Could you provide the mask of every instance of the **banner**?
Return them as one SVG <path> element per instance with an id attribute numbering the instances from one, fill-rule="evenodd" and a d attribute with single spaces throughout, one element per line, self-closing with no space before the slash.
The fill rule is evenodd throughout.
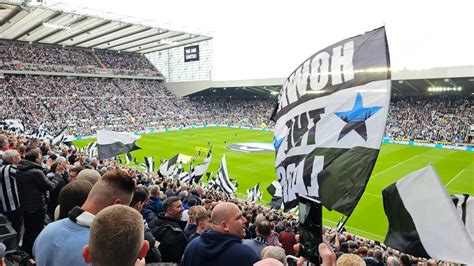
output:
<path id="1" fill-rule="evenodd" d="M 318 52 L 306 60 L 288 77 L 279 94 L 279 99 L 271 119 L 275 121 L 274 142 L 276 157 L 276 170 L 277 178 L 282 187 L 282 196 L 285 211 L 297 206 L 298 195 L 305 195 L 318 198 L 326 208 L 348 215 L 352 212 L 363 193 L 378 155 L 384 132 L 390 97 L 391 86 L 389 56 L 384 27 L 357 36 L 343 40 Z"/>

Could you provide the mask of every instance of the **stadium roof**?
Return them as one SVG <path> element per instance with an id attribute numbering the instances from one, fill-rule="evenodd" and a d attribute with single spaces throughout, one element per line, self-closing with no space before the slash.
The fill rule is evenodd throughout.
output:
<path id="1" fill-rule="evenodd" d="M 12 40 L 69 46 L 84 48 L 104 49 L 108 50 L 140 53 L 144 54 L 212 39 L 212 37 L 204 35 L 171 30 L 156 26 L 130 22 L 126 17 L 107 18 L 93 15 L 80 14 L 73 11 L 69 12 L 61 11 L 58 7 L 28 6 L 13 3 L 14 1 L 0 3 L 0 39 Z"/>
<path id="2" fill-rule="evenodd" d="M 433 95 L 444 94 L 467 95 L 474 95 L 474 66 L 460 66 L 456 67 L 435 68 L 422 70 L 406 70 L 392 71 L 392 93 L 396 95 Z M 167 83 L 167 87 L 179 96 L 188 96 L 193 97 L 208 96 L 227 97 L 231 96 L 240 97 L 274 97 L 279 90 L 287 78 L 274 78 L 272 79 L 266 79 L 227 81 L 206 81 L 184 82 Z"/>

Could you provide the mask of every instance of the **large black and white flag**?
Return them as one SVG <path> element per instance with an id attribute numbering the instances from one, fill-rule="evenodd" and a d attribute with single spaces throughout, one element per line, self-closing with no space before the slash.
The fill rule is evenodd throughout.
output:
<path id="1" fill-rule="evenodd" d="M 98 155 L 99 160 L 112 158 L 116 155 L 129 152 L 135 150 L 140 149 L 140 147 L 136 146 L 136 141 L 141 137 L 132 133 L 124 132 L 118 132 L 102 130 L 98 130 L 97 133 Z"/>
<path id="2" fill-rule="evenodd" d="M 25 131 L 25 129 L 23 123 L 18 119 L 5 119 L 0 121 L 0 129 L 13 132 L 16 134 L 24 133 Z"/>
<path id="3" fill-rule="evenodd" d="M 207 171 L 211 162 L 212 158 L 212 150 L 210 149 L 205 159 L 201 164 L 197 165 L 194 169 L 194 171 L 191 171 L 191 179 L 190 183 L 199 183 L 202 177 Z"/>
<path id="4" fill-rule="evenodd" d="M 460 217 L 472 241 L 474 242 L 474 196 L 467 194 L 456 194 L 450 196 L 454 204 L 459 217 Z"/>
<path id="5" fill-rule="evenodd" d="M 154 162 L 153 157 L 144 157 L 144 163 L 142 163 L 142 168 L 144 168 L 145 169 L 147 173 L 153 173 L 154 171 Z"/>
<path id="6" fill-rule="evenodd" d="M 256 201 L 261 199 L 263 196 L 259 188 L 260 187 L 260 183 L 257 183 L 255 186 L 247 190 L 247 199 L 252 202 L 256 202 Z"/>
<path id="7" fill-rule="evenodd" d="M 225 155 L 223 155 L 219 169 L 217 176 L 216 183 L 224 193 L 228 194 L 232 194 L 236 192 L 237 189 L 235 185 L 232 183 L 228 174 L 228 170 L 227 169 Z"/>
<path id="8" fill-rule="evenodd" d="M 279 94 L 279 100 L 271 119 L 275 120 L 274 141 L 276 156 L 276 176 L 282 187 L 282 195 L 285 211 L 297 206 L 298 195 L 305 195 L 318 198 L 327 209 L 334 210 L 349 216 L 357 204 L 364 191 L 379 152 L 383 136 L 390 98 L 391 83 L 388 47 L 384 27 L 341 41 L 318 52 L 306 60 L 288 77 Z"/>
<path id="9" fill-rule="evenodd" d="M 172 175 L 176 166 L 176 163 L 178 159 L 179 155 L 180 154 L 176 154 L 175 156 L 168 160 L 163 161 L 160 166 L 159 170 L 159 174 L 162 176 L 167 177 Z"/>
<path id="10" fill-rule="evenodd" d="M 430 164 L 426 167 L 411 173 L 382 191 L 384 208 L 389 223 L 389 227 L 385 240 L 385 244 L 400 251 L 419 257 L 432 258 L 457 263 L 474 264 L 474 246 L 461 219 L 458 215 L 456 209 L 434 167 Z"/>

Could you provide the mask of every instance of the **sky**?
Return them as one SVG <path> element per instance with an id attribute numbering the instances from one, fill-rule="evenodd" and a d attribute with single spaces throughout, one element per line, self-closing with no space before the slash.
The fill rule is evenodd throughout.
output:
<path id="1" fill-rule="evenodd" d="M 386 26 L 392 69 L 422 69 L 453 66 L 474 65 L 474 20 L 472 16 L 474 1 L 450 1 L 400 0 L 396 1 L 370 0 L 347 1 L 329 0 L 294 0 L 288 1 L 272 0 L 241 0 L 237 1 L 223 0 L 196 0 L 192 1 L 176 0 L 165 1 L 157 0 L 112 1 L 108 0 L 63 0 L 59 2 L 156 21 L 163 24 L 167 28 L 185 30 L 189 32 L 204 32 L 213 36 L 213 80 L 231 80 L 286 77 L 302 62 L 316 52 L 340 40 L 360 34 L 382 26 Z"/>

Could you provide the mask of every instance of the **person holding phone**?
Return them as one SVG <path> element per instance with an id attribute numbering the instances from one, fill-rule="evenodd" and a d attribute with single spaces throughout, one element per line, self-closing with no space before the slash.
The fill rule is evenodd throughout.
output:
<path id="1" fill-rule="evenodd" d="M 305 196 L 299 196 L 299 230 L 300 234 L 299 238 L 300 242 L 299 247 L 299 253 L 301 257 L 297 265 L 303 265 L 304 260 L 308 260 L 313 264 L 318 265 L 331 266 L 336 264 L 336 257 L 332 249 L 328 243 L 323 242 L 322 229 L 322 207 L 321 202 L 311 197 Z"/>

